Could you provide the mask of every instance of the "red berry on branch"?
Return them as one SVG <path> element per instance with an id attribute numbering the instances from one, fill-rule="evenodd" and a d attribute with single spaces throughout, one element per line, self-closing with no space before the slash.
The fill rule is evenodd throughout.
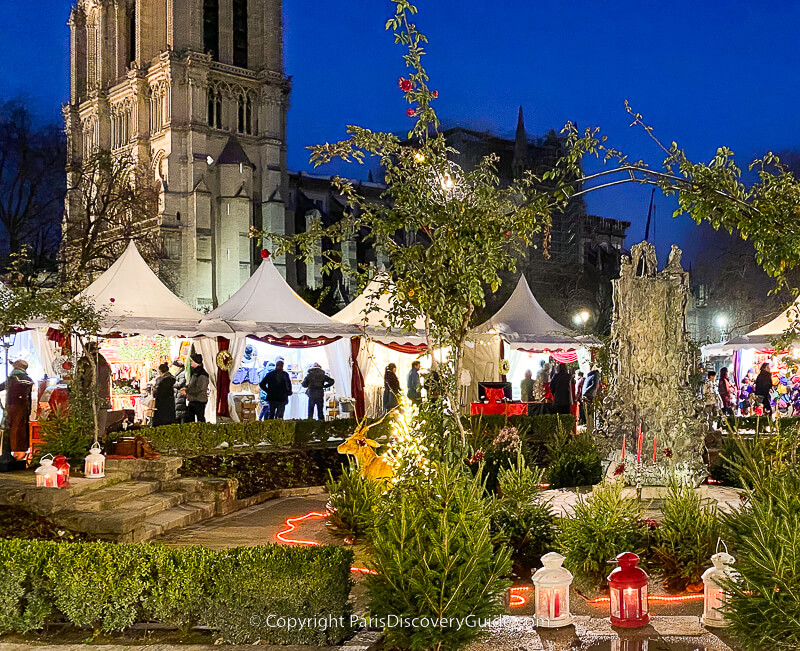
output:
<path id="1" fill-rule="evenodd" d="M 415 109 L 411 108 L 410 108 L 406 110 L 406 115 L 409 117 L 413 117 L 417 114 L 416 113 Z"/>
<path id="2" fill-rule="evenodd" d="M 437 97 L 438 99 L 439 94 L 438 90 L 434 90 L 433 92 L 432 90 L 432 98 L 436 99 Z"/>
<path id="3" fill-rule="evenodd" d="M 507 238 L 510 238 L 511 234 L 510 230 L 509 232 L 508 230 L 505 234 L 506 239 Z"/>
<path id="4" fill-rule="evenodd" d="M 401 90 L 405 92 L 408 92 L 412 90 L 413 86 L 411 81 L 403 77 L 400 77 L 398 84 Z"/>

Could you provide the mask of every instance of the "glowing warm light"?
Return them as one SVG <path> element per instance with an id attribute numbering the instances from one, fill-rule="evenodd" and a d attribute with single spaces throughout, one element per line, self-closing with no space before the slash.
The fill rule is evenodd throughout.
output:
<path id="1" fill-rule="evenodd" d="M 441 185 L 444 190 L 449 191 L 455 187 L 455 183 L 449 173 L 444 173 L 441 181 Z"/>
<path id="2" fill-rule="evenodd" d="M 276 539 L 288 544 L 294 544 L 310 546 L 321 546 L 321 543 L 315 541 L 291 538 L 286 535 L 296 530 L 296 523 L 307 519 L 316 517 L 327 518 L 328 512 L 310 512 L 300 516 L 292 518 L 287 518 L 285 522 L 286 528 L 276 534 Z M 355 566 L 350 567 L 351 572 L 376 575 L 376 571 L 361 567 Z"/>
<path id="3" fill-rule="evenodd" d="M 651 602 L 669 603 L 676 602 L 685 602 L 703 600 L 703 594 L 687 594 L 689 595 L 657 596 L 649 595 L 647 599 Z M 610 597 L 599 597 L 592 600 L 587 600 L 587 603 L 592 604 L 605 604 L 610 603 Z"/>
<path id="4" fill-rule="evenodd" d="M 416 152 L 414 155 L 414 160 L 419 163 L 424 162 L 425 160 L 425 156 L 420 152 Z"/>

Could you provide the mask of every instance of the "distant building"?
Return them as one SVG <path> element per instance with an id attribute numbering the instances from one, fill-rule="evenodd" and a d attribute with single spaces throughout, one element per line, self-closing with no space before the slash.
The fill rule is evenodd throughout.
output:
<path id="1" fill-rule="evenodd" d="M 78 0 L 69 17 L 71 40 L 71 89 L 69 103 L 64 107 L 69 162 L 78 161 L 96 149 L 133 153 L 134 160 L 149 166 L 161 190 L 161 208 L 156 226 L 162 234 L 170 268 L 180 284 L 177 291 L 192 306 L 203 307 L 219 304 L 232 295 L 251 274 L 256 259 L 254 241 L 247 237 L 251 226 L 283 233 L 287 228 L 284 198 L 289 191 L 286 164 L 286 122 L 290 84 L 283 67 L 282 0 Z M 286 277 L 295 282 L 291 267 Z"/>

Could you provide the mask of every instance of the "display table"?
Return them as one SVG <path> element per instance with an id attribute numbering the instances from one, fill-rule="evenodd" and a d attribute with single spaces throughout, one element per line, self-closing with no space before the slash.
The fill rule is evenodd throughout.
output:
<path id="1" fill-rule="evenodd" d="M 501 415 L 505 416 L 524 415 L 528 415 L 528 403 L 487 403 L 473 402 L 470 406 L 470 415 L 474 416 L 479 415 Z"/>

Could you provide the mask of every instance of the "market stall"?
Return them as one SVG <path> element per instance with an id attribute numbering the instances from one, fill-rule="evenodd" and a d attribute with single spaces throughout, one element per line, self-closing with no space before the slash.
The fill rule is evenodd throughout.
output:
<path id="1" fill-rule="evenodd" d="M 425 342 L 425 323 L 421 317 L 417 319 L 411 332 L 403 332 L 391 327 L 389 318 L 392 308 L 391 292 L 385 291 L 385 285 L 392 282 L 383 274 L 378 274 L 352 302 L 332 317 L 336 321 L 359 328 L 363 336 L 353 344 L 357 347 L 356 360 L 359 371 L 356 381 L 359 385 L 353 391 L 357 398 L 357 411 L 371 418 L 379 417 L 383 412 L 384 371 L 389 363 L 395 363 L 402 388 L 406 388 L 408 374 L 414 361 L 419 359 L 423 375 L 430 367 L 431 362 Z"/>
<path id="2" fill-rule="evenodd" d="M 471 412 L 483 410 L 478 399 L 478 383 L 483 382 L 497 382 L 502 380 L 511 384 L 513 400 L 520 400 L 520 384 L 527 370 L 531 371 L 534 377 L 544 364 L 582 362 L 587 371 L 590 357 L 588 346 L 583 343 L 567 328 L 558 323 L 547 314 L 533 295 L 525 278 L 521 276 L 514 291 L 508 300 L 495 315 L 472 331 L 463 364 L 473 377 L 468 397 Z"/>
<path id="3" fill-rule="evenodd" d="M 141 401 L 159 363 L 163 361 L 170 362 L 188 354 L 192 336 L 202 315 L 189 306 L 167 288 L 147 264 L 131 240 L 125 251 L 110 268 L 79 294 L 77 298 L 90 300 L 102 314 L 101 326 L 97 334 L 100 340 L 100 351 L 112 367 L 112 411 L 133 410 L 138 420 L 145 420 Z M 55 329 L 59 324 L 31 323 L 31 327 L 42 328 L 52 326 L 49 336 L 53 339 L 64 339 Z M 78 356 L 82 352 L 75 341 L 65 342 Z M 56 357 L 54 373 L 58 375 L 59 365 L 64 360 Z"/>
<path id="4" fill-rule="evenodd" d="M 772 365 L 774 374 L 778 372 L 778 365 L 782 363 L 774 358 L 775 354 L 773 342 L 792 330 L 800 317 L 800 297 L 793 304 L 775 318 L 766 324 L 746 334 L 732 338 L 720 346 L 719 350 L 730 353 L 733 361 L 733 373 L 736 383 L 740 383 L 742 378 L 751 370 L 757 370 L 762 363 L 768 362 Z M 796 360 L 800 354 L 800 334 L 795 330 L 794 336 L 789 338 L 790 344 L 785 351 L 778 351 Z"/>
<path id="5" fill-rule="evenodd" d="M 311 306 L 294 292 L 275 267 L 267 254 L 254 274 L 233 296 L 201 320 L 196 329 L 196 346 L 203 356 L 205 366 L 211 376 L 217 413 L 235 419 L 252 418 L 252 404 L 260 405 L 258 382 L 278 357 L 282 357 L 287 371 L 292 379 L 293 393 L 285 414 L 285 418 L 305 418 L 307 414 L 307 400 L 302 382 L 310 366 L 317 362 L 336 382 L 326 396 L 325 405 L 328 418 L 340 416 L 344 411 L 342 403 L 351 403 L 351 337 L 359 333 L 356 327 L 334 321 Z"/>

